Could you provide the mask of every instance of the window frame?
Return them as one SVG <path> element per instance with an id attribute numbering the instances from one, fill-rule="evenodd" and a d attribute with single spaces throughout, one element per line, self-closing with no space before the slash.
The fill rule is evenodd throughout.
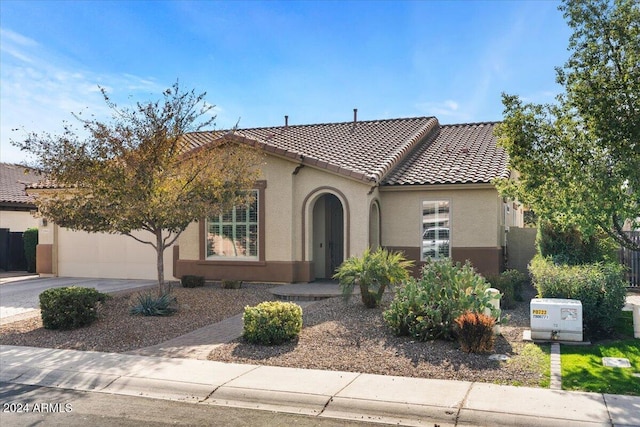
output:
<path id="1" fill-rule="evenodd" d="M 256 191 L 258 226 L 257 234 L 258 238 L 257 245 L 257 256 L 244 256 L 240 257 L 216 256 L 207 257 L 208 218 L 202 218 L 199 222 L 199 233 L 200 237 L 199 252 L 199 264 L 232 265 L 248 264 L 246 265 L 264 264 L 265 260 L 265 191 L 267 184 L 263 179 L 255 183 L 252 190 Z"/>
<path id="2" fill-rule="evenodd" d="M 451 247 L 452 225 L 452 216 L 451 214 L 452 208 L 450 199 L 428 199 L 420 201 L 420 246 L 420 260 L 425 261 L 428 259 L 438 260 L 451 257 L 452 245 Z M 429 256 L 425 255 L 425 248 L 426 248 L 424 236 L 431 229 L 448 229 L 448 252 L 446 256 L 440 255 L 440 249 L 441 245 L 436 244 L 434 248 L 434 254 L 437 256 Z M 434 225 L 442 222 L 446 224 L 446 226 L 429 226 L 425 228 L 425 213 L 426 204 L 430 204 L 435 207 L 434 211 L 435 215 Z M 442 203 L 446 203 L 447 209 L 447 214 L 446 219 L 442 220 L 438 217 L 440 213 L 440 206 Z M 434 242 L 438 241 L 440 239 L 434 239 Z"/>

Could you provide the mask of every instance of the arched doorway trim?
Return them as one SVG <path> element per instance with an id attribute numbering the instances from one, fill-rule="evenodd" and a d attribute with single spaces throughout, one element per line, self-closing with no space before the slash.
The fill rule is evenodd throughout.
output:
<path id="1" fill-rule="evenodd" d="M 342 205 L 343 212 L 344 234 L 343 251 L 345 260 L 350 257 L 350 208 L 346 196 L 339 190 L 333 187 L 327 186 L 321 186 L 311 191 L 304 199 L 302 205 L 302 257 L 303 261 L 313 261 L 312 249 L 311 246 L 313 243 L 312 226 L 313 222 L 313 209 L 316 201 L 321 197 L 327 194 L 331 194 L 337 197 Z"/>
<path id="2" fill-rule="evenodd" d="M 374 250 L 381 246 L 381 215 L 380 204 L 378 199 L 372 199 L 369 210 L 369 247 Z"/>

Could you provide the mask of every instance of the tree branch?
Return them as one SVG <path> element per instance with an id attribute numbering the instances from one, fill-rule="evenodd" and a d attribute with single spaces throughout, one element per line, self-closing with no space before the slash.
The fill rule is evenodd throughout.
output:
<path id="1" fill-rule="evenodd" d="M 155 249 L 157 250 L 157 246 L 154 243 L 140 239 L 130 233 L 124 233 L 124 235 L 128 236 L 141 243 L 146 244 L 151 246 Z"/>

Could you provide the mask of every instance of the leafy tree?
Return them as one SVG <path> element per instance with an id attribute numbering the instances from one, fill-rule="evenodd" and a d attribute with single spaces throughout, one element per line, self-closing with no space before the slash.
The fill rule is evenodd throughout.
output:
<path id="1" fill-rule="evenodd" d="M 101 89 L 105 101 L 112 111 L 111 121 L 83 120 L 76 116 L 82 123 L 86 136 L 66 123 L 62 135 L 30 133 L 25 141 L 12 143 L 36 157 L 37 167 L 47 176 L 55 190 L 37 198 L 36 203 L 42 215 L 51 219 L 61 226 L 76 230 L 122 234 L 153 247 L 157 254 L 157 272 L 160 295 L 167 293 L 164 277 L 163 252 L 170 247 L 189 224 L 202 218 L 250 201 L 251 189 L 256 178 L 259 156 L 254 149 L 230 142 L 210 143 L 196 148 L 189 146 L 181 135 L 211 126 L 215 117 L 210 115 L 211 106 L 204 101 L 205 93 L 182 92 L 177 82 L 163 93 L 163 99 L 144 103 L 137 103 L 135 107 L 119 108 L 110 99 L 105 90 Z M 139 229 L 151 233 L 148 239 L 140 237 Z"/>
<path id="2" fill-rule="evenodd" d="M 514 197 L 531 206 L 540 217 L 567 228 L 577 227 L 587 237 L 602 230 L 622 246 L 639 251 L 639 246 L 628 238 L 623 231 L 624 223 L 640 228 L 640 3 L 633 0 L 565 0 L 560 8 L 573 31 L 569 44 L 570 57 L 563 67 L 556 69 L 558 83 L 564 86 L 566 93 L 559 95 L 554 105 L 525 104 L 516 96 L 503 94 L 504 120 L 497 130 L 498 142 L 509 154 L 511 167 L 519 172 L 518 180 L 503 180 L 496 183 L 503 195 Z"/>

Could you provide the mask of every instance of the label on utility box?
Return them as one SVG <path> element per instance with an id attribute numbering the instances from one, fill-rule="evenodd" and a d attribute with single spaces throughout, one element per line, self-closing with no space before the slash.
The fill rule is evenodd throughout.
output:
<path id="1" fill-rule="evenodd" d="M 548 319 L 548 311 L 545 309 L 533 309 L 532 312 L 533 318 L 538 319 Z"/>
<path id="2" fill-rule="evenodd" d="M 578 320 L 578 310 L 573 308 L 562 308 L 561 311 L 561 320 L 576 321 Z"/>

